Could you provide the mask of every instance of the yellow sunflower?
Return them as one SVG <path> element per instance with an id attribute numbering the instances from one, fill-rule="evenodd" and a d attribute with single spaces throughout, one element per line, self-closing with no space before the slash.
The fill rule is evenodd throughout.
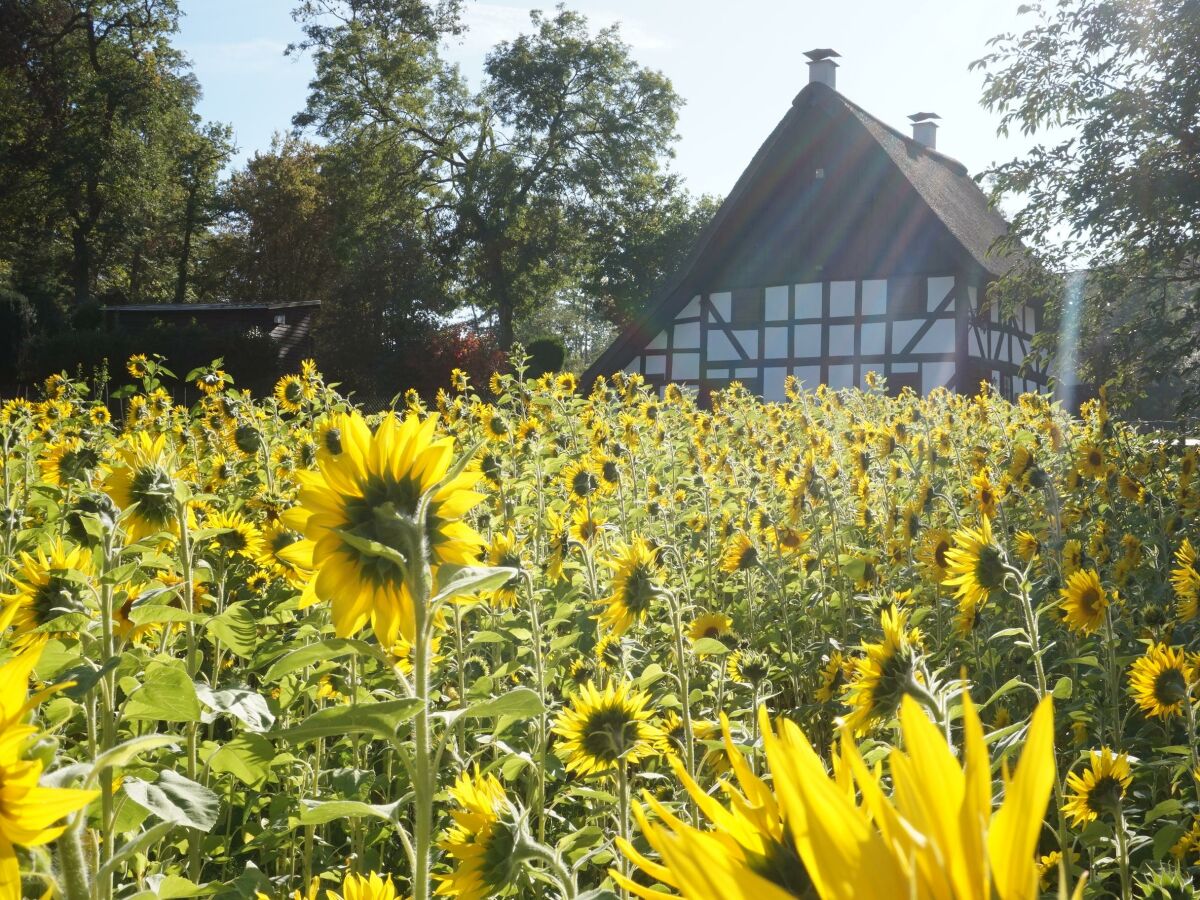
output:
<path id="1" fill-rule="evenodd" d="M 619 668 L 624 664 L 624 646 L 619 635 L 608 633 L 599 639 L 594 648 L 593 652 L 598 668 L 605 672 Z"/>
<path id="2" fill-rule="evenodd" d="M 514 841 L 516 833 L 509 823 L 514 811 L 499 780 L 492 775 L 481 775 L 477 771 L 473 774 L 462 772 L 448 793 L 458 807 L 450 811 L 455 822 L 438 844 L 457 864 L 455 869 L 447 875 L 437 876 L 439 883 L 434 895 L 469 900 L 486 900 L 511 880 L 517 863 L 514 857 Z"/>
<path id="3" fill-rule="evenodd" d="M 882 642 L 862 644 L 863 655 L 851 660 L 851 675 L 842 701 L 852 710 L 840 720 L 841 727 L 856 734 L 865 734 L 874 722 L 894 715 L 902 698 L 910 691 L 912 682 L 917 676 L 921 635 L 917 628 L 907 629 L 908 611 L 893 606 L 881 613 Z"/>
<path id="4" fill-rule="evenodd" d="M 1015 536 L 1015 542 L 1017 555 L 1025 562 L 1028 563 L 1038 556 L 1041 551 L 1042 543 L 1038 536 L 1028 531 L 1023 530 L 1017 532 Z"/>
<path id="5" fill-rule="evenodd" d="M 37 548 L 33 554 L 19 552 L 20 567 L 13 576 L 13 591 L 0 594 L 4 606 L 0 616 L 0 632 L 11 626 L 14 630 L 12 645 L 17 648 L 41 641 L 46 635 L 35 630 L 63 616 L 88 612 L 86 579 L 93 571 L 92 555 L 84 548 L 70 548 L 56 537 L 48 546 Z M 76 633 L 75 629 L 57 634 L 63 636 Z"/>
<path id="6" fill-rule="evenodd" d="M 218 512 L 205 517 L 203 524 L 207 531 L 215 532 L 210 538 L 210 548 L 215 553 L 230 557 L 240 557 L 246 559 L 259 559 L 264 555 L 266 548 L 262 533 L 255 524 L 237 512 Z"/>
<path id="7" fill-rule="evenodd" d="M 657 553 L 643 537 L 635 535 L 630 543 L 618 545 L 615 559 L 607 563 L 614 572 L 611 594 L 595 602 L 604 609 L 596 618 L 613 635 L 622 635 L 633 625 L 644 620 L 653 601 L 662 592 L 658 583 L 659 569 Z"/>
<path id="8" fill-rule="evenodd" d="M 1082 569 L 1070 574 L 1065 588 L 1060 589 L 1061 607 L 1064 620 L 1071 630 L 1084 634 L 1091 634 L 1100 628 L 1104 621 L 1108 600 L 1105 592 L 1101 585 L 1098 574 L 1094 569 Z"/>
<path id="9" fill-rule="evenodd" d="M 488 561 L 491 566 L 512 568 L 518 571 L 499 587 L 489 593 L 488 598 L 492 605 L 499 608 L 511 608 L 517 606 L 519 588 L 522 581 L 522 577 L 519 570 L 523 567 L 521 549 L 513 532 L 509 530 L 502 532 L 495 532 L 487 551 Z"/>
<path id="10" fill-rule="evenodd" d="M 585 777 L 609 771 L 622 762 L 633 763 L 661 754 L 666 750 L 665 737 L 660 729 L 652 723 L 647 707 L 650 697 L 627 682 L 610 683 L 603 689 L 597 689 L 594 683 L 586 684 L 571 700 L 571 705 L 560 714 L 552 730 L 560 737 L 559 751 L 568 770 Z"/>
<path id="11" fill-rule="evenodd" d="M 547 510 L 545 523 L 546 547 L 545 571 L 548 578 L 554 582 L 562 581 L 564 577 L 564 571 L 563 567 L 566 560 L 571 536 L 569 527 L 560 514 L 552 510 Z"/>
<path id="12" fill-rule="evenodd" d="M 1133 662 L 1129 671 L 1130 691 L 1139 708 L 1148 716 L 1164 719 L 1183 714 L 1183 706 L 1188 700 L 1195 681 L 1195 671 L 1183 649 L 1160 644 L 1152 644 L 1144 655 Z"/>
<path id="13" fill-rule="evenodd" d="M 1127 755 L 1123 753 L 1114 754 L 1110 747 L 1090 751 L 1088 765 L 1082 774 L 1074 772 L 1068 774 L 1066 787 L 1074 793 L 1069 796 L 1063 806 L 1063 812 L 1072 818 L 1072 824 L 1077 826 L 1087 824 L 1103 814 L 1115 814 L 1132 782 L 1132 775 Z"/>
<path id="14" fill-rule="evenodd" d="M 854 669 L 852 660 L 847 660 L 841 651 L 833 651 L 828 659 L 819 671 L 821 685 L 817 690 L 815 695 L 817 700 L 821 702 L 827 702 L 831 701 L 842 692 L 847 681 L 848 676 Z"/>
<path id="15" fill-rule="evenodd" d="M 770 661 L 768 656 L 763 652 L 750 648 L 746 648 L 731 653 L 726 662 L 726 673 L 731 680 L 757 688 L 766 680 L 770 673 Z"/>
<path id="16" fill-rule="evenodd" d="M 344 877 L 339 893 L 327 889 L 327 900 L 400 900 L 404 895 L 398 893 L 390 876 L 382 876 L 374 871 L 364 875 L 349 873 Z"/>
<path id="17" fill-rule="evenodd" d="M 1106 477 L 1108 471 L 1103 450 L 1098 444 L 1087 443 L 1080 446 L 1077 451 L 1076 464 L 1077 470 L 1082 474 L 1098 479 Z"/>
<path id="18" fill-rule="evenodd" d="M 145 377 L 148 373 L 149 369 L 149 361 L 144 354 L 137 354 L 132 356 L 127 360 L 126 367 L 128 373 L 131 377 L 140 379 Z"/>
<path id="19" fill-rule="evenodd" d="M 147 536 L 161 532 L 178 533 L 178 520 L 175 497 L 176 459 L 164 433 L 153 438 L 144 430 L 126 436 L 126 444 L 119 452 L 119 460 L 105 481 L 104 490 L 122 511 L 122 522 L 129 540 L 138 541 Z"/>
<path id="20" fill-rule="evenodd" d="M 44 479 L 47 483 L 61 487 L 65 487 L 75 482 L 90 484 L 93 476 L 101 465 L 101 456 L 95 449 L 87 445 L 78 437 L 65 437 L 53 442 L 46 447 L 38 462 Z"/>
<path id="21" fill-rule="evenodd" d="M 37 847 L 55 840 L 66 828 L 59 821 L 84 807 L 98 795 L 98 791 L 45 787 L 40 786 L 44 763 L 37 757 L 25 759 L 28 749 L 39 740 L 38 728 L 21 723 L 26 713 L 39 698 L 27 699 L 29 678 L 40 657 L 42 643 L 30 646 L 0 667 L 0 896 L 15 898 L 23 896 L 15 846 Z"/>
<path id="22" fill-rule="evenodd" d="M 274 390 L 274 396 L 282 410 L 293 413 L 301 411 L 305 403 L 315 397 L 315 391 L 312 381 L 293 374 L 284 376 L 277 381 Z"/>
<path id="23" fill-rule="evenodd" d="M 671 887 L 690 900 L 786 900 L 798 897 L 821 897 L 830 900 L 891 900 L 896 897 L 955 897 L 964 900 L 1037 896 L 1035 850 L 1054 780 L 1053 719 L 1049 698 L 1040 704 L 1033 718 L 1023 753 L 998 810 L 992 810 L 992 771 L 979 718 L 968 696 L 964 698 L 964 748 L 958 756 L 912 698 L 905 698 L 900 713 L 904 750 L 890 751 L 892 796 L 885 795 L 881 768 L 866 765 L 850 735 L 843 733 L 833 777 L 797 725 L 780 717 L 774 731 L 763 707 L 758 712 L 771 783 L 754 774 L 731 741 L 727 719 L 722 721 L 728 758 L 739 786 L 722 782 L 729 809 L 693 781 L 675 759 L 672 768 L 711 827 L 702 830 L 685 822 L 646 792 L 642 796 L 659 821 L 652 823 L 641 805 L 635 807 L 636 819 L 659 861 L 653 861 L 619 838 L 618 849 L 652 881 Z M 664 894 L 612 871 L 616 883 L 640 898 L 656 900 Z"/>
<path id="24" fill-rule="evenodd" d="M 415 637 L 415 612 L 406 577 L 408 565 L 424 565 L 426 560 L 414 558 L 414 542 L 426 545 L 429 564 L 473 565 L 483 540 L 460 518 L 483 498 L 471 489 L 479 476 L 470 469 L 437 488 L 425 508 L 424 522 L 412 523 L 422 497 L 446 477 L 453 460 L 453 438 L 434 439 L 436 416 L 422 420 L 410 414 L 401 424 L 392 413 L 384 417 L 373 436 L 359 412 L 335 417 L 341 453 L 321 458 L 319 472 L 299 472 L 301 505 L 285 514 L 284 523 L 314 542 L 315 593 L 321 600 L 331 600 L 336 635 L 349 638 L 369 621 L 381 645 L 391 647 L 401 635 L 411 642 Z"/>
<path id="25" fill-rule="evenodd" d="M 602 484 L 600 476 L 593 460 L 588 457 L 565 467 L 561 477 L 567 489 L 570 498 L 574 501 L 583 501 L 595 495 L 601 490 Z"/>
<path id="26" fill-rule="evenodd" d="M 752 539 L 743 531 L 738 531 L 731 537 L 722 554 L 719 566 L 721 571 L 730 574 L 741 571 L 746 571 L 755 567 L 759 558 L 759 552 Z"/>
<path id="27" fill-rule="evenodd" d="M 944 554 L 949 567 L 942 584 L 955 588 L 960 613 L 972 613 L 985 603 L 990 597 L 1003 591 L 1006 572 L 1006 565 L 1003 553 L 993 540 L 989 517 L 984 516 L 978 529 L 963 526 L 954 533 L 954 546 Z"/>
<path id="28" fill-rule="evenodd" d="M 719 640 L 731 634 L 733 622 L 731 618 L 723 613 L 709 612 L 699 616 L 689 625 L 688 635 L 690 640 L 695 643 L 705 638 Z"/>
<path id="29" fill-rule="evenodd" d="M 917 558 L 928 578 L 936 584 L 942 584 L 949 572 L 949 561 L 947 555 L 954 545 L 950 531 L 941 528 L 927 530 L 922 536 L 917 553 Z"/>
<path id="30" fill-rule="evenodd" d="M 1200 573 L 1197 569 L 1197 554 L 1189 539 L 1185 538 L 1174 554 L 1175 568 L 1171 570 L 1171 583 L 1176 595 L 1177 614 L 1182 621 L 1189 621 L 1195 618 L 1200 608 Z"/>

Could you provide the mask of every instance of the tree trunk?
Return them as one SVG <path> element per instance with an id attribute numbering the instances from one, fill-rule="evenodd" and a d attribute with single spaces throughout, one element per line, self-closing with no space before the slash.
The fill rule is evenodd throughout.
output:
<path id="1" fill-rule="evenodd" d="M 497 331 L 497 337 L 499 348 L 506 353 L 511 349 L 514 341 L 514 311 L 513 304 L 505 297 L 500 300 L 497 309 L 498 324 Z"/>
<path id="2" fill-rule="evenodd" d="M 91 251 L 87 230 L 77 224 L 72 230 L 73 253 L 72 270 L 74 301 L 77 308 L 81 306 L 90 299 Z"/>
<path id="3" fill-rule="evenodd" d="M 182 246 L 178 263 L 174 302 L 180 304 L 186 302 L 186 295 L 190 262 L 190 253 L 193 233 L 195 229 L 196 219 L 196 205 L 197 185 L 194 181 L 189 187 L 184 216 L 184 224 Z"/>

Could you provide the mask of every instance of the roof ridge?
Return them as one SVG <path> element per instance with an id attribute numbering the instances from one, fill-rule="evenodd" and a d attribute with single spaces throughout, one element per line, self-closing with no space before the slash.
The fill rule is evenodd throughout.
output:
<path id="1" fill-rule="evenodd" d="M 830 92 L 839 100 L 855 112 L 875 123 L 906 143 L 909 147 L 927 155 L 936 161 L 947 165 L 963 176 L 972 177 L 965 164 L 943 152 L 925 145 L 870 112 L 837 90 L 821 83 L 810 83 L 797 96 L 793 102 L 794 106 L 808 88 L 817 85 Z"/>

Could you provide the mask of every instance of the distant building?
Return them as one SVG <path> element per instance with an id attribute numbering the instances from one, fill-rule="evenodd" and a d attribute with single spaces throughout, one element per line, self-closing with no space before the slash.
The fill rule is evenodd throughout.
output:
<path id="1" fill-rule="evenodd" d="M 278 361 L 282 364 L 298 365 L 299 360 L 313 353 L 312 331 L 321 305 L 319 300 L 285 302 L 236 304 L 224 303 L 109 305 L 103 307 L 105 324 L 110 329 L 137 332 L 159 323 L 182 326 L 194 323 L 215 332 L 224 331 L 242 333 L 258 330 L 271 338 L 278 350 Z"/>
<path id="2" fill-rule="evenodd" d="M 621 370 L 640 373 L 652 384 L 675 382 L 699 388 L 702 397 L 736 379 L 767 400 L 783 400 L 785 377 L 794 375 L 811 388 L 821 382 L 835 388 L 862 385 L 869 370 L 885 375 L 893 391 L 908 386 L 922 394 L 940 386 L 973 393 L 984 379 L 1006 396 L 1046 386 L 1046 372 L 1021 369 L 1041 320 L 1041 309 L 1027 305 L 1002 322 L 996 310 L 980 311 L 986 285 L 1017 263 L 990 250 L 1008 226 L 961 164 L 935 150 L 936 113 L 915 113 L 911 137 L 885 124 L 835 91 L 835 51 L 808 52 L 810 80 L 745 170 L 671 283 L 585 372 L 586 381 Z"/>

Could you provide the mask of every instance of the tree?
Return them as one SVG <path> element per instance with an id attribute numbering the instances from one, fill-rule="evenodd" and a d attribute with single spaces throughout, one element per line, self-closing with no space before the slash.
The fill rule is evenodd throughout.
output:
<path id="1" fill-rule="evenodd" d="M 1120 3 L 1103 0 L 1060 0 L 1021 7 L 1034 21 L 1027 31 L 995 37 L 991 51 L 973 65 L 987 70 L 983 103 L 1000 114 L 1000 134 L 1017 128 L 1042 140 L 1024 156 L 989 170 L 996 196 L 1023 196 L 1025 206 L 1013 217 L 1008 245 L 1024 244 L 1027 262 L 998 286 L 1001 301 L 1032 294 L 1050 300 L 1051 324 L 1066 320 L 1063 297 L 1075 297 L 1062 280 L 1071 270 L 1088 269 L 1079 303 L 1083 375 L 1115 386 L 1109 397 L 1129 400 L 1153 385 L 1175 384 L 1181 410 L 1200 403 L 1200 369 L 1192 364 L 1200 354 L 1200 149 L 1200 16 L 1195 3 L 1164 0 Z M 1051 331 L 1047 330 L 1048 350 L 1055 349 Z"/>
<path id="2" fill-rule="evenodd" d="M 384 147 L 392 170 L 392 198 L 419 197 L 409 237 L 422 236 L 426 251 L 442 265 L 448 299 L 468 302 L 495 315 L 499 345 L 510 346 L 518 318 L 562 293 L 580 289 L 599 265 L 595 247 L 614 241 L 611 207 L 630 197 L 635 184 L 654 189 L 657 198 L 678 182 L 664 179 L 660 168 L 671 147 L 679 100 L 664 75 L 636 65 L 616 26 L 591 34 L 584 16 L 559 8 L 554 16 L 532 13 L 533 32 L 497 46 L 487 57 L 483 90 L 471 95 L 459 73 L 440 58 L 439 43 L 459 30 L 458 3 L 422 4 L 404 0 L 315 0 L 297 9 L 317 65 L 306 109 L 294 122 L 315 128 L 331 141 L 331 155 L 353 146 L 358 154 Z M 433 310 L 436 293 L 425 283 L 422 307 Z M 619 303 L 598 300 L 601 314 L 611 314 Z"/>
<path id="3" fill-rule="evenodd" d="M 683 187 L 677 174 L 645 173 L 626 182 L 615 199 L 596 210 L 595 233 L 607 235 L 608 239 L 592 243 L 594 257 L 584 288 L 594 297 L 607 320 L 621 327 L 633 319 L 682 266 L 703 229 L 715 214 L 720 202 L 707 194 L 695 200 Z"/>
<path id="4" fill-rule="evenodd" d="M 170 297 L 186 284 L 193 238 L 202 221 L 200 202 L 211 190 L 228 141 L 218 129 L 204 129 L 192 111 L 200 91 L 181 54 L 169 44 L 178 22 L 177 0 L 8 0 L 0 5 L 0 106 L 5 112 L 0 130 L 0 229 L 5 246 L 0 253 L 14 262 L 14 284 L 54 300 L 66 294 L 77 307 L 97 295 Z M 202 159 L 211 160 L 181 173 L 178 152 L 182 148 L 186 167 Z"/>
<path id="5" fill-rule="evenodd" d="M 276 136 L 269 152 L 255 154 L 242 169 L 232 172 L 220 195 L 221 210 L 205 263 L 207 293 L 240 302 L 328 300 L 337 276 L 333 248 L 333 204 L 322 168 L 320 146 L 297 138 Z"/>

